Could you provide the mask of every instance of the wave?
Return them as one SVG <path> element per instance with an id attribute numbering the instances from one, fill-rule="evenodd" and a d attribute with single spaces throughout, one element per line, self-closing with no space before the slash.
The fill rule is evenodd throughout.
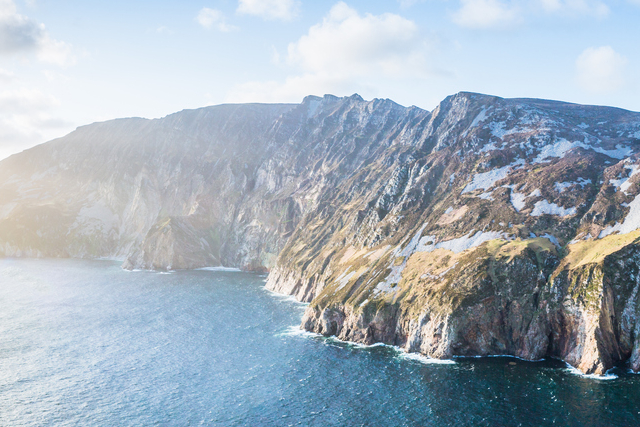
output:
<path id="1" fill-rule="evenodd" d="M 220 266 L 215 266 L 217 267 L 207 267 L 197 268 L 196 270 L 206 271 L 227 272 L 241 272 L 241 270 L 237 268 Z"/>
<path id="2" fill-rule="evenodd" d="M 583 378 L 590 379 L 605 381 L 608 380 L 613 380 L 619 378 L 618 375 L 613 374 L 610 370 L 606 371 L 604 375 L 590 374 L 585 374 L 579 370 L 568 363 L 564 362 L 566 365 L 565 371 Z"/>
<path id="3" fill-rule="evenodd" d="M 307 331 L 302 329 L 298 326 L 290 326 L 283 332 L 276 334 L 276 336 L 298 336 L 318 338 L 324 337 L 322 335 L 314 332 Z"/>
<path id="4" fill-rule="evenodd" d="M 424 364 L 441 364 L 445 365 L 456 364 L 455 360 L 449 359 L 438 359 L 430 358 L 419 353 L 410 353 L 400 349 L 402 352 L 400 355 L 401 358 L 417 361 Z"/>
<path id="5" fill-rule="evenodd" d="M 505 354 L 503 355 L 475 355 L 471 356 L 455 355 L 451 358 L 457 359 L 474 358 L 472 359 L 489 358 L 511 358 L 530 363 L 543 362 L 545 358 L 533 360 L 527 359 L 512 355 Z"/>
<path id="6" fill-rule="evenodd" d="M 362 349 L 370 349 L 378 347 L 385 347 L 395 352 L 398 358 L 415 361 L 425 364 L 451 365 L 457 363 L 451 359 L 438 359 L 430 358 L 421 354 L 408 352 L 397 346 L 392 345 L 379 342 L 372 344 L 366 344 L 350 341 L 342 340 L 334 336 L 325 337 L 321 334 L 304 330 L 297 326 L 290 326 L 286 331 L 276 335 L 279 336 L 300 336 L 309 338 L 322 339 L 328 342 L 334 342 L 351 347 Z"/>
<path id="7" fill-rule="evenodd" d="M 285 301 L 289 302 L 294 303 L 301 306 L 308 306 L 310 303 L 297 300 L 294 296 L 285 294 L 282 294 L 271 290 L 263 286 L 262 290 L 266 292 L 271 296 L 281 301 Z"/>

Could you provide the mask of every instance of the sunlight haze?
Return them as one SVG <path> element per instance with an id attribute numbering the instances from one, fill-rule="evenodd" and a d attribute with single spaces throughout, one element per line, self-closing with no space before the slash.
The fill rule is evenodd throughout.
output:
<path id="1" fill-rule="evenodd" d="M 304 96 L 330 94 L 342 96 L 358 93 L 365 99 L 388 98 L 406 106 L 415 105 L 431 111 L 444 97 L 464 90 L 506 97 L 535 97 L 640 110 L 638 27 L 640 5 L 637 1 L 563 0 L 496 0 L 308 1 L 288 0 L 134 1 L 94 1 L 0 0 L 0 158 L 63 135 L 84 124 L 121 117 L 160 117 L 184 109 L 224 103 L 249 102 L 301 102 Z"/>

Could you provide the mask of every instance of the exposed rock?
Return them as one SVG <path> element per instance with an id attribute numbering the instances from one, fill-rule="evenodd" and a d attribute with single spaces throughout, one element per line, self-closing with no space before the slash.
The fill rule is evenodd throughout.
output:
<path id="1" fill-rule="evenodd" d="M 361 97 L 308 97 L 299 105 L 228 105 L 185 111 L 157 120 L 125 119 L 85 126 L 65 137 L 0 161 L 0 254 L 7 256 L 109 257 L 123 259 L 125 268 L 171 269 L 222 265 L 257 271 L 270 271 L 267 287 L 311 303 L 301 323 L 307 329 L 357 342 L 384 342 L 432 357 L 507 354 L 529 359 L 558 356 L 586 373 L 602 373 L 620 362 L 640 370 L 638 305 L 640 281 L 640 114 L 617 109 L 529 99 L 508 99 L 463 92 L 445 99 L 433 112 L 399 106 L 389 100 L 364 101 Z"/>
<path id="2" fill-rule="evenodd" d="M 209 243 L 189 222 L 189 218 L 168 218 L 152 226 L 143 242 L 141 247 L 123 263 L 123 268 L 127 269 L 140 268 L 152 270 L 190 269 L 205 266 L 220 266 L 219 260 L 212 253 L 212 249 Z"/>

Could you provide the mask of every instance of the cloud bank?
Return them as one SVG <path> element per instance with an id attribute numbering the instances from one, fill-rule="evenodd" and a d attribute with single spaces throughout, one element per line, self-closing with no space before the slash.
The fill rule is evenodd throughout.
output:
<path id="1" fill-rule="evenodd" d="M 507 4 L 497 0 L 461 0 L 461 7 L 453 16 L 453 21 L 461 27 L 476 29 L 502 28 L 512 26 L 521 22 L 520 10 L 516 6 Z"/>
<path id="2" fill-rule="evenodd" d="M 577 80 L 581 87 L 589 92 L 598 93 L 609 93 L 614 92 L 622 88 L 625 82 L 624 75 L 625 67 L 628 59 L 617 53 L 611 46 L 604 46 L 600 47 L 591 47 L 584 50 L 576 60 Z"/>
<path id="3" fill-rule="evenodd" d="M 362 15 L 342 1 L 333 6 L 326 17 L 319 23 L 311 27 L 306 35 L 288 46 L 285 62 L 296 73 L 286 78 L 284 82 L 249 82 L 234 88 L 229 95 L 229 99 L 235 102 L 260 100 L 265 102 L 281 100 L 299 101 L 302 97 L 311 93 L 344 93 L 359 88 L 372 88 L 369 82 L 379 77 L 394 78 L 414 77 L 425 78 L 431 74 L 426 53 L 428 47 L 414 22 L 395 14 L 387 13 L 379 15 L 366 14 Z"/>
<path id="4" fill-rule="evenodd" d="M 221 11 L 208 8 L 204 6 L 199 12 L 195 19 L 203 28 L 208 29 L 216 29 L 222 32 L 229 32 L 238 29 L 234 26 L 227 24 L 225 15 Z"/>
<path id="5" fill-rule="evenodd" d="M 295 0 L 239 0 L 239 4 L 237 10 L 238 13 L 252 15 L 261 17 L 266 20 L 282 20 L 287 21 L 291 20 L 299 14 L 300 2 Z"/>
<path id="6" fill-rule="evenodd" d="M 75 64 L 75 59 L 70 45 L 64 42 L 52 39 L 47 32 L 44 25 L 17 13 L 17 9 L 13 0 L 0 0 L 0 54 L 11 54 L 25 52 L 36 52 L 37 56 L 40 61 L 57 65 L 64 67 Z"/>
<path id="7" fill-rule="evenodd" d="M 52 130 L 57 131 L 69 128 L 70 124 L 65 121 L 56 118 L 50 113 L 61 104 L 55 97 L 35 89 L 19 88 L 0 91 L 0 160 L 12 153 L 24 148 L 44 141 L 46 137 Z"/>
<path id="8" fill-rule="evenodd" d="M 452 21 L 459 26 L 464 28 L 485 30 L 513 28 L 533 18 L 541 16 L 556 15 L 574 18 L 582 16 L 593 17 L 600 19 L 607 17 L 610 13 L 610 9 L 603 1 L 597 0 L 460 0 L 460 6 L 452 15 Z M 629 0 L 640 2 L 640 0 Z"/>

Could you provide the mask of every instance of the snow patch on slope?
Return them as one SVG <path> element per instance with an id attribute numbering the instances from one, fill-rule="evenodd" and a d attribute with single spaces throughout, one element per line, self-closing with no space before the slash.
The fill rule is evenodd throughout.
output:
<path id="1" fill-rule="evenodd" d="M 485 172 L 475 174 L 471 183 L 467 184 L 461 193 L 463 194 L 480 189 L 486 190 L 492 188 L 496 182 L 507 177 L 512 169 L 516 169 L 520 166 L 522 166 L 526 163 L 524 159 L 516 159 L 515 161 L 508 165 Z"/>
<path id="2" fill-rule="evenodd" d="M 471 232 L 464 236 L 456 239 L 435 243 L 437 237 L 433 236 L 422 236 L 422 233 L 427 224 L 425 224 L 417 232 L 406 247 L 396 254 L 405 258 L 399 266 L 390 266 L 391 271 L 384 281 L 380 282 L 373 291 L 375 296 L 382 294 L 392 295 L 396 293 L 399 289 L 398 285 L 402 278 L 402 273 L 406 266 L 408 259 L 413 253 L 420 252 L 431 252 L 436 249 L 445 249 L 453 251 L 456 254 L 480 245 L 485 242 L 496 239 L 512 240 L 509 236 L 503 232 L 493 231 L 485 232 L 479 231 L 474 234 Z"/>
<path id="3" fill-rule="evenodd" d="M 628 176 L 623 178 L 610 180 L 610 182 L 617 190 L 618 188 L 626 195 L 628 195 L 627 191 L 631 185 L 630 179 L 636 174 L 640 171 L 640 165 L 625 165 L 624 168 L 631 171 Z"/>
<path id="4" fill-rule="evenodd" d="M 414 252 L 431 252 L 436 249 L 445 249 L 453 251 L 456 254 L 480 245 L 485 242 L 496 239 L 501 239 L 510 240 L 504 232 L 492 231 L 487 232 L 479 231 L 472 235 L 473 232 L 470 232 L 466 235 L 459 238 L 453 239 L 446 241 L 435 243 L 436 239 L 435 236 L 424 236 L 420 241 L 420 243 Z"/>
<path id="5" fill-rule="evenodd" d="M 487 117 L 486 112 L 486 108 L 483 107 L 483 108 L 480 112 L 475 118 L 471 124 L 470 123 L 469 130 L 470 130 L 478 126 L 480 122 L 484 121 Z"/>
<path id="6" fill-rule="evenodd" d="M 602 238 L 615 232 L 622 234 L 625 234 L 640 228 L 640 195 L 637 195 L 631 203 L 629 203 L 629 211 L 622 223 L 617 223 L 613 226 L 610 225 L 601 231 L 598 238 Z"/>
<path id="7" fill-rule="evenodd" d="M 547 233 L 545 233 L 545 234 L 540 237 L 542 237 L 546 238 L 553 243 L 556 247 L 560 247 L 561 246 L 559 242 L 556 237 Z"/>
<path id="8" fill-rule="evenodd" d="M 583 142 L 577 141 L 571 142 L 563 138 L 559 138 L 554 144 L 544 146 L 536 158 L 531 163 L 541 163 L 552 157 L 563 158 L 566 153 L 575 148 L 582 148 L 586 150 L 591 150 L 620 160 L 630 155 L 633 151 L 631 147 L 625 146 L 617 145 L 615 149 L 610 150 L 606 150 L 600 147 L 594 147 Z"/>
<path id="9" fill-rule="evenodd" d="M 512 190 L 510 197 L 510 200 L 515 210 L 519 213 L 525 207 L 527 198 L 536 197 L 541 197 L 541 193 L 539 189 L 532 191 L 528 196 L 523 193 L 519 193 Z"/>
<path id="10" fill-rule="evenodd" d="M 534 208 L 530 215 L 531 216 L 540 216 L 544 214 L 556 215 L 564 217 L 565 216 L 576 215 L 576 207 L 566 208 L 562 207 L 554 203 L 550 203 L 546 200 L 539 201 L 535 203 Z"/>
<path id="11" fill-rule="evenodd" d="M 555 190 L 559 193 L 561 193 L 568 188 L 572 187 L 576 185 L 580 185 L 582 187 L 586 186 L 587 184 L 591 184 L 592 182 L 590 179 L 578 178 L 578 180 L 573 182 L 568 181 L 566 182 L 556 182 L 554 185 Z"/>
<path id="12" fill-rule="evenodd" d="M 519 212 L 523 209 L 524 209 L 526 202 L 526 195 L 522 193 L 519 193 L 512 191 L 510 197 L 511 202 L 514 208 L 517 212 Z"/>

